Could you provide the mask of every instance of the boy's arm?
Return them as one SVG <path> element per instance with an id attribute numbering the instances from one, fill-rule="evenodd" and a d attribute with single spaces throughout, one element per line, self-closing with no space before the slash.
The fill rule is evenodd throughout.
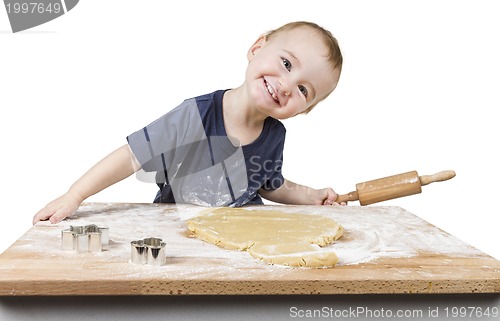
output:
<path id="1" fill-rule="evenodd" d="M 52 224 L 57 223 L 75 212 L 83 201 L 87 198 L 112 185 L 128 177 L 141 168 L 127 143 L 113 152 L 100 161 L 95 165 L 78 180 L 74 183 L 66 193 L 48 204 L 33 217 L 33 224 L 40 221 L 49 219 Z"/>
<path id="2" fill-rule="evenodd" d="M 339 205 L 335 202 L 337 195 L 332 188 L 314 189 L 310 187 L 294 183 L 285 179 L 284 184 L 279 188 L 275 190 L 268 190 L 260 189 L 259 194 L 266 199 L 279 203 L 297 205 Z"/>

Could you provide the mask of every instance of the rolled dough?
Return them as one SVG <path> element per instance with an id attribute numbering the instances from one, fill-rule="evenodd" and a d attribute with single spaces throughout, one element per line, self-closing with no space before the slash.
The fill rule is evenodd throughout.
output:
<path id="1" fill-rule="evenodd" d="M 276 210 L 248 210 L 240 208 L 217 208 L 201 214 L 187 222 L 188 229 L 201 239 L 227 249 L 246 251 L 251 255 L 268 263 L 292 266 L 321 267 L 328 267 L 333 266 L 339 261 L 332 248 L 322 248 L 333 242 L 343 235 L 343 227 L 332 219 L 323 216 L 300 213 L 288 213 Z"/>

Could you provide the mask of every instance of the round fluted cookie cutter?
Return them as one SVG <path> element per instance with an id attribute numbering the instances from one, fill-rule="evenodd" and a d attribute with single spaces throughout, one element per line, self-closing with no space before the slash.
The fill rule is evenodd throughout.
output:
<path id="1" fill-rule="evenodd" d="M 131 262 L 135 264 L 139 264 L 143 265 L 145 264 L 155 266 L 161 266 L 165 265 L 166 257 L 165 253 L 165 249 L 166 243 L 160 238 L 151 237 L 140 240 L 136 240 L 131 242 Z"/>

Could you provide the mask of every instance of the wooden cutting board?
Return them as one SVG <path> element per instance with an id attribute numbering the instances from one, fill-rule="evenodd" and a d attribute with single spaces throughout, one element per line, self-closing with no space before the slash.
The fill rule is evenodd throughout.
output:
<path id="1" fill-rule="evenodd" d="M 212 294 L 216 295 L 251 294 L 357 294 L 380 293 L 500 293 L 500 262 L 399 207 L 269 206 L 250 207 L 249 209 L 268 209 L 330 216 L 345 227 L 344 236 L 331 246 L 339 257 L 339 264 L 331 269 L 295 268 L 265 264 L 244 252 L 225 250 L 194 238 L 186 229 L 186 221 L 206 209 L 189 205 L 93 203 L 85 203 L 75 215 L 56 225 L 42 222 L 34 226 L 0 256 L 0 295 L 183 295 Z M 61 250 L 61 231 L 72 225 L 96 224 L 109 227 L 109 246 L 99 253 L 79 253 Z M 159 236 L 166 242 L 166 266 L 156 266 L 130 264 L 130 241 Z"/>

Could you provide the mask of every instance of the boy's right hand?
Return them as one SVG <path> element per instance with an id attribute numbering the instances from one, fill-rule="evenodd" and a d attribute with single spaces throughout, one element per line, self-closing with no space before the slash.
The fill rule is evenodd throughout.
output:
<path id="1" fill-rule="evenodd" d="M 40 221 L 49 220 L 53 225 L 61 221 L 65 218 L 73 214 L 78 209 L 82 202 L 78 196 L 72 195 L 69 192 L 56 199 L 48 204 L 33 217 L 33 225 Z"/>

